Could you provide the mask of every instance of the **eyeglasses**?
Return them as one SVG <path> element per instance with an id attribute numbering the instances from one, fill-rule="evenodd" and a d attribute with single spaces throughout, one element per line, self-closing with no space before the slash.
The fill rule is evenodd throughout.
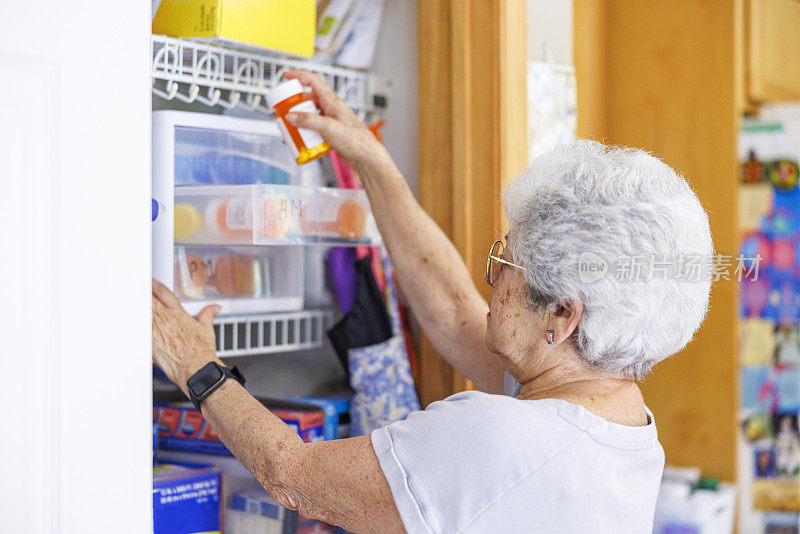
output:
<path id="1" fill-rule="evenodd" d="M 494 287 L 500 275 L 503 265 L 509 265 L 520 269 L 524 271 L 524 267 L 521 266 L 508 261 L 500 257 L 504 250 L 504 245 L 502 241 L 498 240 L 492 245 L 488 254 L 485 273 L 485 280 L 489 286 Z"/>

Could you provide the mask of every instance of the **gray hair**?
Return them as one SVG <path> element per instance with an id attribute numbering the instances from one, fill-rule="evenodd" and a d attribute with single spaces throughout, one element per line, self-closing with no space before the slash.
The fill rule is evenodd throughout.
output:
<path id="1" fill-rule="evenodd" d="M 697 197 L 684 178 L 660 160 L 642 150 L 607 146 L 597 142 L 582 140 L 562 146 L 538 158 L 503 191 L 503 201 L 509 222 L 509 248 L 515 262 L 524 265 L 530 305 L 535 309 L 554 311 L 561 304 L 578 299 L 585 305 L 582 318 L 572 338 L 581 356 L 597 369 L 641 380 L 655 364 L 680 350 L 691 340 L 707 313 L 711 280 L 708 263 L 714 253 L 708 218 Z M 621 276 L 613 270 L 642 257 L 645 265 L 671 264 L 669 276 L 654 276 L 654 268 L 639 276 Z M 687 258 L 700 258 L 703 266 L 700 275 L 692 279 L 674 265 L 686 264 Z M 594 270 L 586 270 L 593 261 Z"/>

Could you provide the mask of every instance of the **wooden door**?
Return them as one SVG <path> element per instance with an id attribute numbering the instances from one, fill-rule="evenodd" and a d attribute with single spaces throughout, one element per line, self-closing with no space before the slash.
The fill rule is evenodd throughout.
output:
<path id="1" fill-rule="evenodd" d="M 684 174 L 708 211 L 716 253 L 737 256 L 737 144 L 735 22 L 738 2 L 697 2 L 693 0 L 575 0 L 575 50 L 578 90 L 578 136 L 647 149 Z M 653 410 L 668 463 L 684 466 L 700 466 L 704 473 L 732 481 L 735 477 L 735 442 L 737 427 L 737 284 L 731 280 L 720 280 L 712 290 L 710 312 L 696 338 L 682 352 L 656 366 L 651 376 L 642 383 L 646 403 Z"/>
<path id="2" fill-rule="evenodd" d="M 488 297 L 489 289 L 482 280 L 488 246 L 505 230 L 499 198 L 503 185 L 523 169 L 526 162 L 526 0 L 418 0 L 419 106 L 419 199 L 421 204 L 452 240 L 464 259 L 478 288 Z M 470 383 L 439 356 L 428 341 L 423 339 L 420 354 L 421 395 L 423 405 L 471 387 Z"/>

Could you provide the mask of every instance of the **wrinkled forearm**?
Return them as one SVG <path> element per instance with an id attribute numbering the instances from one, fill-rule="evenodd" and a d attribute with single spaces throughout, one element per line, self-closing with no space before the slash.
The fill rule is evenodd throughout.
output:
<path id="1" fill-rule="evenodd" d="M 317 443 L 304 443 L 294 431 L 253 397 L 237 382 L 229 380 L 202 402 L 202 413 L 228 448 L 253 475 L 279 504 L 299 512 L 305 516 L 341 526 L 355 532 L 403 532 L 402 523 L 394 503 L 389 486 L 382 472 L 368 436 Z"/>
<path id="2" fill-rule="evenodd" d="M 226 446 L 266 489 L 281 483 L 281 476 L 285 471 L 293 453 L 304 444 L 298 435 L 285 423 L 266 408 L 237 382 L 229 379 L 220 388 L 202 402 L 202 414 L 209 422 Z"/>

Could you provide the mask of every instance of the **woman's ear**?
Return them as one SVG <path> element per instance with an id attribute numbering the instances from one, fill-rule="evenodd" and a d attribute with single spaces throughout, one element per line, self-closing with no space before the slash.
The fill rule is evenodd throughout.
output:
<path id="1" fill-rule="evenodd" d="M 560 343 L 567 339 L 576 329 L 582 317 L 583 311 L 583 303 L 578 300 L 567 302 L 559 305 L 553 315 L 552 319 L 555 332 L 555 343 Z"/>

